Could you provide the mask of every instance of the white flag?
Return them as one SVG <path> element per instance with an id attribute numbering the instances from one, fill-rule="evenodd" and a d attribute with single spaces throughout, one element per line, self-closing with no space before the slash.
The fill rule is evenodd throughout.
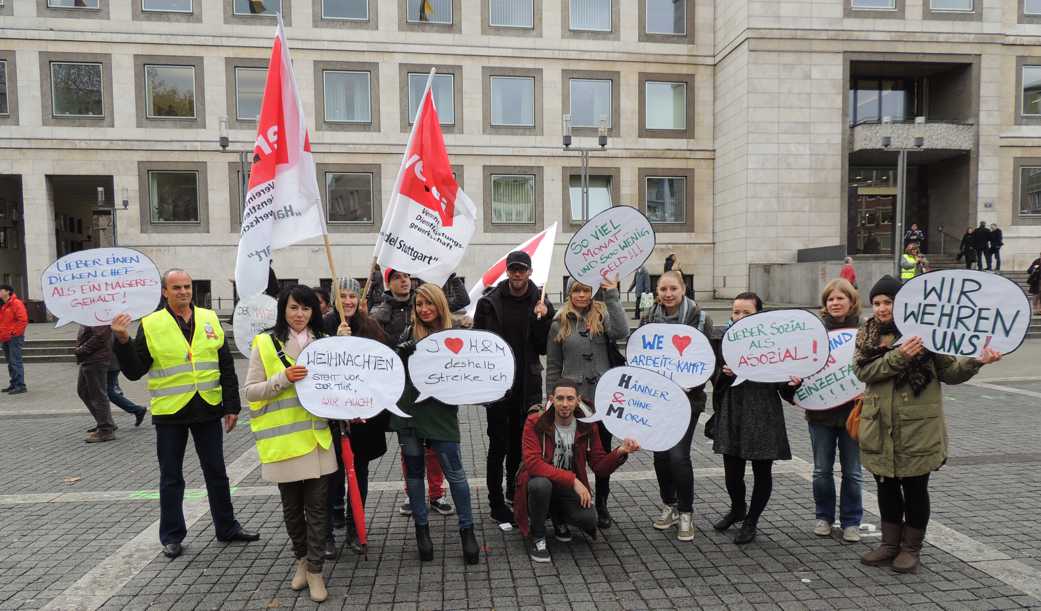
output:
<path id="1" fill-rule="evenodd" d="M 467 308 L 467 315 L 472 317 L 476 310 L 477 304 L 487 288 L 495 286 L 507 277 L 506 260 L 509 252 L 521 251 L 527 253 L 532 259 L 532 273 L 530 279 L 536 286 L 543 287 L 548 280 L 557 227 L 556 221 L 551 226 L 540 232 L 506 253 L 481 276 L 469 291 L 470 304 Z"/>

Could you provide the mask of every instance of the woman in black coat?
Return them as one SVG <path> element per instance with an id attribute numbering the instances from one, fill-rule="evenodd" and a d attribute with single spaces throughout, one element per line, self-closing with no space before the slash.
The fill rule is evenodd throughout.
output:
<path id="1" fill-rule="evenodd" d="M 1033 261 L 1027 270 L 1028 278 L 1029 292 L 1033 297 L 1033 306 L 1035 314 L 1041 314 L 1041 256 Z"/>
<path id="2" fill-rule="evenodd" d="M 959 251 L 955 260 L 960 260 L 964 258 L 965 269 L 971 269 L 976 257 L 976 252 L 974 243 L 973 228 L 969 226 L 961 239 L 959 246 Z"/>

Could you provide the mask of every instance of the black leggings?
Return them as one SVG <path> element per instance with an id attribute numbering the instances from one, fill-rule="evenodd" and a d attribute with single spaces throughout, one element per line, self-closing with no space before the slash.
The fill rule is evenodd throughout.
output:
<path id="1" fill-rule="evenodd" d="M 754 479 L 752 495 L 746 518 L 753 524 L 757 523 L 770 498 L 772 491 L 772 460 L 751 460 Z M 744 479 L 746 459 L 724 454 L 725 483 L 731 502 L 732 508 L 737 509 L 745 507 L 745 498 L 746 490 Z"/>
<path id="2" fill-rule="evenodd" d="M 880 514 L 883 522 L 898 524 L 905 523 L 915 529 L 925 530 L 930 516 L 930 501 L 928 491 L 929 473 L 920 476 L 900 478 L 882 478 L 875 476 Z"/>
<path id="3" fill-rule="evenodd" d="M 597 507 L 605 506 L 610 492 L 610 474 L 605 476 L 595 475 L 595 497 Z M 603 449 L 607 453 L 611 452 L 612 440 L 612 435 L 604 425 L 600 424 L 596 426 Z"/>

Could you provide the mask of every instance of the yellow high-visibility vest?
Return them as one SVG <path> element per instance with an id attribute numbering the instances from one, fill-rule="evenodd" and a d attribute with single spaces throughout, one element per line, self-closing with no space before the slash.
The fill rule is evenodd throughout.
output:
<path id="1" fill-rule="evenodd" d="M 908 254 L 902 254 L 902 263 L 900 273 L 900 277 L 902 281 L 906 281 L 912 279 L 916 276 L 917 266 L 917 258 Z"/>
<path id="2" fill-rule="evenodd" d="M 152 360 L 147 386 L 151 397 L 150 406 L 153 415 L 171 415 L 183 408 L 197 392 L 208 405 L 219 405 L 222 400 L 218 355 L 218 351 L 224 343 L 224 333 L 216 313 L 211 310 L 195 307 L 193 313 L 195 328 L 191 343 L 187 342 L 177 322 L 166 308 L 157 311 L 143 318 L 141 323 Z"/>
<path id="3" fill-rule="evenodd" d="M 254 435 L 261 463 L 272 463 L 298 457 L 309 453 L 319 446 L 324 449 L 330 449 L 332 442 L 332 437 L 326 421 L 313 415 L 301 406 L 294 387 L 290 386 L 272 399 L 248 403 L 251 410 L 250 426 Z M 287 368 L 279 355 L 281 346 L 276 350 L 275 341 L 269 333 L 261 333 L 254 338 L 253 345 L 259 351 L 267 380 Z M 283 354 L 286 361 L 292 364 L 293 360 Z"/>

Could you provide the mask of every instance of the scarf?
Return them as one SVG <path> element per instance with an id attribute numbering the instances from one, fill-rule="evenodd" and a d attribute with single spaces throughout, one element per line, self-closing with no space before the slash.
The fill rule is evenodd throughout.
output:
<path id="1" fill-rule="evenodd" d="M 836 319 L 826 312 L 821 315 L 821 319 L 825 327 L 828 331 L 845 328 L 858 328 L 860 325 L 860 316 L 858 312 L 850 312 L 847 317 L 840 319 Z"/>
<path id="2" fill-rule="evenodd" d="M 675 314 L 671 315 L 667 315 L 663 306 L 656 303 L 653 307 L 647 318 L 647 323 L 676 323 L 685 324 L 697 306 L 689 297 L 684 297 Z"/>
<path id="3" fill-rule="evenodd" d="M 894 333 L 898 339 L 901 335 L 892 321 L 884 324 L 871 317 L 866 321 L 857 337 L 855 348 L 855 358 L 858 366 L 863 366 L 881 357 L 895 347 L 892 346 L 881 346 L 881 336 Z M 934 379 L 934 371 L 929 365 L 933 356 L 930 352 L 924 351 L 917 356 L 911 359 L 906 368 L 896 374 L 894 381 L 894 387 L 905 385 L 911 386 L 914 396 L 918 396 Z"/>

